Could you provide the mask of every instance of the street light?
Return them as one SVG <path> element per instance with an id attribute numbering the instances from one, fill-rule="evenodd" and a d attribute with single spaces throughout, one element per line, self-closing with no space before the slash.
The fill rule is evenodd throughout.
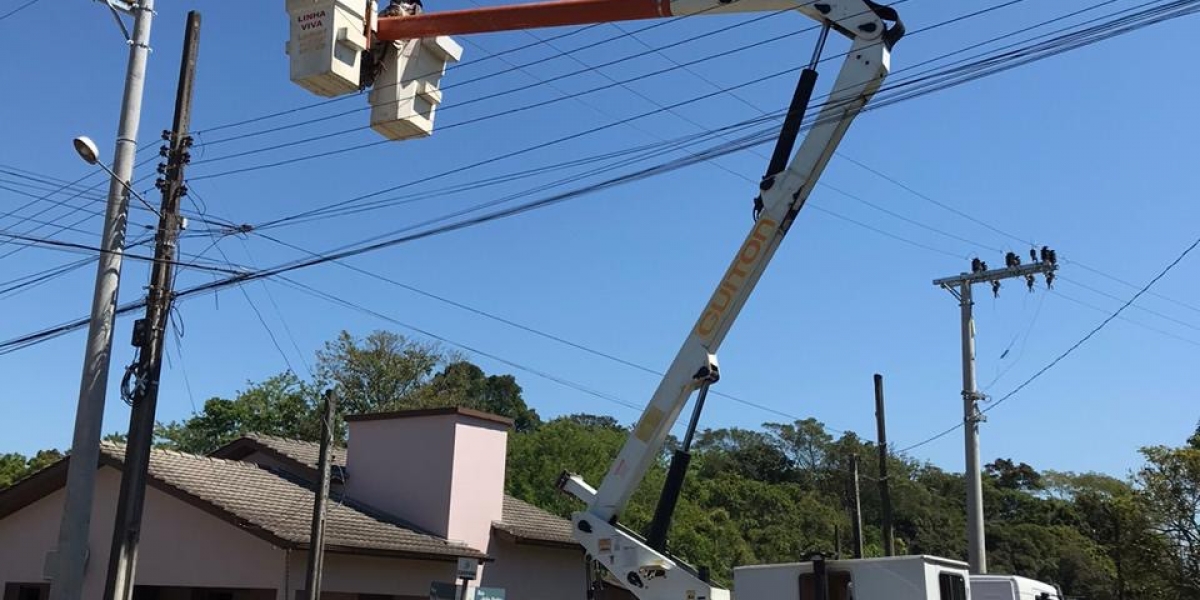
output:
<path id="1" fill-rule="evenodd" d="M 98 166 L 113 178 L 114 181 L 118 181 L 127 191 L 153 212 L 158 212 L 147 200 L 131 187 L 130 183 L 117 176 L 109 167 L 99 160 L 99 151 L 97 146 L 93 140 L 86 136 L 79 136 L 73 139 L 73 145 L 80 158 L 89 164 Z"/>
<path id="2" fill-rule="evenodd" d="M 90 164 L 94 165 L 98 164 L 99 158 L 99 152 L 97 147 L 93 140 L 86 136 L 81 136 L 74 138 L 73 143 L 75 150 L 83 160 Z"/>

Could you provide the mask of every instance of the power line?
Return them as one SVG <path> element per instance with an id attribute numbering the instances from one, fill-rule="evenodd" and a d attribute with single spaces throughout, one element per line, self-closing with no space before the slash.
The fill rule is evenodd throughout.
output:
<path id="1" fill-rule="evenodd" d="M 634 31 L 592 42 L 546 58 L 500 70 L 445 86 L 442 91 L 478 82 L 515 71 L 522 68 L 537 65 L 615 41 L 634 34 L 651 30 L 706 13 L 713 8 L 675 19 L 660 21 Z M 513 53 L 561 39 L 602 25 L 594 24 L 511 49 L 483 56 L 468 63 L 455 63 L 446 68 L 447 73 L 472 65 L 477 65 Z M 344 101 L 359 96 L 343 96 L 237 122 L 205 129 L 199 133 L 208 133 L 219 130 L 253 123 L 268 119 L 287 115 Z M 293 128 L 342 116 L 365 110 L 360 108 L 346 111 L 333 115 L 240 135 L 211 141 L 207 144 L 218 144 Z M 790 11 L 782 10 L 752 18 L 706 33 L 673 43 L 679 45 L 738 28 Z M 441 71 L 424 75 L 440 75 Z M 899 0 L 898 4 L 908 0 Z"/>
<path id="2" fill-rule="evenodd" d="M 1200 238 L 1197 238 L 1181 253 L 1146 284 L 1112 313 L 1080 339 L 1013 389 L 985 408 L 982 412 L 990 412 L 1018 393 L 1057 365 L 1094 336 L 1115 319 L 1163 277 L 1167 274 L 1200 244 Z M 961 422 L 953 427 L 915 444 L 902 448 L 898 453 L 903 453 L 930 443 L 962 427 Z"/>
<path id="3" fill-rule="evenodd" d="M 0 15 L 0 22 L 36 4 L 40 0 L 30 0 L 25 3 L 10 11 Z"/>
<path id="4" fill-rule="evenodd" d="M 665 374 L 658 370 L 544 331 L 445 297 L 361 268 L 341 260 L 337 260 L 333 263 L 357 273 L 456 308 L 534 335 L 645 373 L 661 377 Z M 712 394 L 755 408 L 797 421 L 802 420 L 801 417 L 727 393 L 717 390 L 711 390 Z M 311 255 L 315 254 L 300 247 L 264 234 L 259 234 L 263 238 L 285 247 Z M 844 430 L 830 427 L 831 430 L 839 432 Z"/>
<path id="5" fill-rule="evenodd" d="M 340 202 L 328 207 L 306 211 L 259 225 L 259 227 L 270 227 L 286 221 L 321 213 L 336 207 L 354 203 L 403 188 L 422 183 L 528 153 L 564 142 L 586 136 L 618 125 L 628 121 L 643 118 L 724 93 L 760 81 L 790 73 L 792 68 L 747 82 L 721 89 L 714 92 L 593 128 L 480 161 L 461 167 L 446 171 Z M 252 171 L 345 152 L 388 143 L 384 140 L 276 162 L 246 167 L 220 173 L 205 175 L 195 179 L 208 178 Z M 923 93 L 929 93 L 981 77 L 992 73 L 982 73 L 964 81 L 947 83 L 942 82 L 934 89 L 929 89 Z M 918 88 L 902 99 L 911 99 L 923 94 Z M 969 64 L 957 69 L 976 69 L 976 65 Z M 878 99 L 873 105 L 876 109 L 882 105 Z M 886 101 L 885 105 L 895 104 L 895 101 Z M 865 110 L 873 110 L 872 105 L 868 105 Z M 953 56 L 953 52 L 943 56 Z M 965 18 L 965 15 L 954 19 Z M 899 87 L 899 83 L 891 87 Z"/>
<path id="6" fill-rule="evenodd" d="M 598 391 L 577 383 L 522 364 L 453 340 L 370 309 L 353 303 L 340 297 L 329 294 L 281 275 L 275 280 L 293 288 L 333 303 L 370 315 L 398 326 L 418 333 L 424 336 L 461 349 L 470 353 L 488 358 L 511 367 L 589 395 L 612 402 L 640 413 L 642 408 L 618 397 Z"/>
<path id="7" fill-rule="evenodd" d="M 552 205 L 566 200 L 673 170 L 704 159 L 704 155 L 696 155 L 609 179 L 601 183 L 554 195 L 514 207 L 497 211 L 478 217 L 467 219 L 410 235 L 396 237 L 360 247 L 341 251 L 318 258 L 295 262 L 259 272 L 243 274 L 196 287 L 180 292 L 180 296 L 202 293 L 262 278 L 271 277 L 298 269 L 389 247 L 402 243 L 458 230 Z M 12 340 L 0 344 L 0 353 L 4 353 L 63 334 L 80 325 L 78 320 Z M 714 149 L 708 154 L 735 151 L 747 145 L 754 145 L 754 141 L 747 141 L 740 144 L 727 144 L 718 149 Z M 1151 24 L 1191 13 L 1185 12 L 1149 22 Z M 989 73 L 975 74 L 974 78 L 979 78 Z M 944 84 L 932 91 L 947 88 Z M 1127 32 L 1132 29 L 1125 28 L 1122 32 Z M 1026 60 L 1023 65 L 1033 60 Z M 1074 48 L 1082 46 L 1077 43 Z"/>
<path id="8" fill-rule="evenodd" d="M 58 240 L 32 237 L 8 232 L 0 231 L 0 236 L 31 246 L 43 246 L 71 251 L 84 251 L 95 254 L 118 253 L 113 251 L 94 246 Z M 172 260 L 171 264 L 197 269 L 235 275 L 245 271 L 229 269 L 213 266 L 201 265 L 194 262 L 185 262 Z M 147 262 L 157 262 L 154 257 L 123 252 L 119 252 L 125 258 Z"/>
<path id="9" fill-rule="evenodd" d="M 621 85 L 641 80 L 705 61 L 726 57 L 732 54 L 820 29 L 816 25 L 749 44 L 741 45 L 731 50 L 722 51 L 667 68 L 640 75 L 621 81 Z M 267 152 L 339 136 L 367 129 L 369 126 L 357 126 L 352 128 L 287 142 L 201 161 L 196 164 L 213 162 Z M 548 105 L 570 98 L 605 90 L 608 86 L 601 86 L 573 94 L 567 97 L 548 100 L 514 109 L 443 126 L 439 130 L 445 130 Z M 728 31 L 790 11 L 784 10 L 772 12 L 674 42 L 656 49 L 656 51 L 685 44 Z M 599 73 L 599 69 L 619 64 L 624 64 L 643 55 L 643 52 L 619 57 L 597 65 L 586 66 L 582 69 L 541 80 L 537 85 L 543 85 L 585 73 Z M 443 112 L 480 102 L 493 100 L 499 97 L 528 90 L 531 86 L 526 85 L 490 93 L 486 96 L 466 100 L 439 110 Z M 358 112 L 367 111 L 372 107 L 364 107 L 288 125 L 273 128 L 262 133 L 271 133 L 324 121 Z M 559 51 L 558 56 L 567 56 L 573 58 L 572 53 L 603 43 L 645 31 L 655 26 L 651 26 L 632 32 L 626 32 L 604 41 L 566 51 Z M 502 72 L 509 72 L 544 63 L 545 59 L 525 64 L 514 66 Z M 252 133 L 214 141 L 209 143 L 221 143 L 260 134 Z M 443 87 L 443 91 L 488 77 L 487 76 Z M 336 153 L 379 145 L 379 141 L 338 151 Z M 976 12 L 981 14 L 1022 0 L 1010 0 L 1006 4 Z M 901 4 L 909 0 L 899 0 L 890 6 Z M 243 170 L 221 172 L 220 176 Z M 960 18 L 969 18 L 977 13 L 973 13 Z M 698 13 L 684 18 L 691 18 L 703 13 Z M 547 43 L 554 38 L 538 43 Z M 215 176 L 205 174 L 204 178 Z M 317 156 L 325 156 L 329 154 L 323 153 Z M 395 102 L 406 100 L 402 98 Z"/>

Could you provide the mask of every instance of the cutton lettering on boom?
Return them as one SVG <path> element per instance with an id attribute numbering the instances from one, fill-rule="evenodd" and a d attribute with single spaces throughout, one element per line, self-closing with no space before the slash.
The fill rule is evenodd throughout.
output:
<path id="1" fill-rule="evenodd" d="M 762 254 L 763 244 L 767 241 L 771 231 L 777 228 L 778 223 L 763 216 L 758 222 L 748 238 L 741 248 L 735 260 L 726 273 L 722 281 L 696 326 L 696 333 L 705 337 L 712 333 L 729 307 L 734 296 L 744 283 L 751 267 Z"/>

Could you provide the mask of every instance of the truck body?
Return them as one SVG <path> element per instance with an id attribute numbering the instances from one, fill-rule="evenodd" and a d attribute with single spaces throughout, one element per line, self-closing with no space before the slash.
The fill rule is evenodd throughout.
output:
<path id="1" fill-rule="evenodd" d="M 904 600 L 970 600 L 968 564 L 962 562 L 929 555 L 911 555 L 891 557 L 824 561 L 828 600 L 871 599 Z M 819 575 L 819 561 L 799 562 L 735 567 L 734 572 L 734 591 L 738 598 L 760 600 L 819 600 L 821 586 L 816 580 Z"/>

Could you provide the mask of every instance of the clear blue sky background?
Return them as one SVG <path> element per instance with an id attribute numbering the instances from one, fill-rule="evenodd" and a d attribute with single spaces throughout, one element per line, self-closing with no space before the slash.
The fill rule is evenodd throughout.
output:
<path id="1" fill-rule="evenodd" d="M 891 439 L 901 448 L 945 429 L 961 419 L 958 306 L 930 281 L 962 271 L 975 252 L 999 266 L 1003 251 L 1050 243 L 1064 262 L 1056 290 L 1029 293 L 1015 280 L 995 300 L 981 287 L 977 304 L 979 382 L 999 398 L 1072 345 L 1128 298 L 1147 282 L 1199 235 L 1196 76 L 1185 56 L 1197 22 L 1188 17 L 861 116 L 723 348 L 721 390 L 778 412 L 714 397 L 702 423 L 708 427 L 747 427 L 808 416 L 873 439 L 872 373 L 885 374 Z M 597 26 L 541 45 L 573 28 L 460 37 L 465 59 L 445 77 L 445 100 L 434 137 L 299 160 L 312 154 L 361 146 L 381 139 L 367 127 L 366 95 L 240 127 L 212 130 L 222 125 L 321 101 L 289 82 L 283 2 L 162 2 L 155 22 L 141 138 L 140 187 L 154 203 L 152 147 L 170 122 L 185 12 L 200 9 L 204 18 L 193 125 L 199 132 L 189 209 L 231 222 L 256 224 L 449 170 L 449 176 L 382 196 L 420 195 L 375 211 L 278 228 L 264 233 L 309 250 L 323 251 L 566 178 L 572 188 L 632 169 L 624 166 L 596 177 L 574 168 L 454 194 L 437 190 L 503 174 L 652 143 L 749 119 L 787 106 L 795 74 L 741 85 L 808 60 L 813 33 L 742 49 L 811 24 L 790 13 L 731 28 L 749 17 L 708 17 L 653 23 Z M 665 369 L 750 224 L 750 201 L 770 148 L 765 146 L 537 211 L 350 259 L 358 267 L 655 369 Z M 984 460 L 1010 456 L 1040 468 L 1125 474 L 1138 466 L 1140 445 L 1181 443 L 1200 419 L 1194 381 L 1200 342 L 1199 256 L 1186 259 L 1108 328 L 989 415 L 982 434 Z M 42 1 L 0 22 L 4 88 L 0 117 L 0 214 L 15 210 L 47 192 L 11 170 L 71 181 L 93 172 L 70 149 L 73 135 L 90 134 L 110 160 L 127 51 L 113 20 L 99 3 Z M 305 374 L 316 350 L 343 328 L 361 336 L 381 327 L 426 337 L 269 280 L 181 302 L 182 339 L 170 345 L 159 418 L 181 420 L 211 396 L 225 396 L 289 367 Z M 523 367 L 472 354 L 489 373 L 515 372 L 530 404 L 546 417 L 575 412 L 604 413 L 630 423 L 638 411 L 538 375 L 544 373 L 639 407 L 648 399 L 657 378 L 328 263 L 292 274 L 296 281 Z M 84 338 L 82 331 L 0 357 L 0 452 L 69 446 Z M 1099 3 L 1073 0 L 1053 3 L 1025 1 L 904 39 L 893 55 L 894 81 L 906 66 Z M 2 340 L 88 314 L 94 269 L 89 267 L 3 298 Z M 80 197 L 58 193 L 0 220 L 0 229 L 96 245 L 100 222 L 98 188 Z M 182 247 L 187 256 L 265 268 L 303 255 L 257 235 L 209 237 L 198 222 Z M 7 243 L 0 248 L 0 280 L 7 281 L 80 259 L 80 255 Z M 1000 2 L 911 0 L 899 6 L 910 29 L 920 29 Z M 128 410 L 115 393 L 121 370 L 130 360 L 130 317 L 118 323 L 105 432 L 126 429 Z M 962 437 L 957 433 L 911 451 L 913 456 L 961 471 Z M 609 123 L 602 131 L 475 169 L 467 165 Z M 127 260 L 121 299 L 137 300 L 149 275 L 146 264 Z M 629 117 L 713 92 L 715 85 L 738 90 L 633 121 Z M 1055 25 L 1059 27 L 1134 6 L 1116 0 Z M 351 133 L 237 157 L 227 156 L 354 128 Z M 429 0 L 427 11 L 469 7 L 472 0 Z M 642 75 L 710 54 L 719 57 L 652 77 Z M 145 210 L 134 210 L 132 237 L 154 222 Z M 180 274 L 180 288 L 212 280 L 194 269 Z M 473 121 L 570 94 L 575 96 L 544 107 Z M 292 160 L 276 167 L 231 175 L 227 170 Z M 220 143 L 222 139 L 287 125 L 282 131 Z M 850 157 L 905 185 L 907 190 L 844 159 Z M 937 206 L 918 194 L 968 214 L 993 230 Z M 837 58 L 824 68 L 821 92 L 836 73 Z M 827 56 L 846 48 L 839 37 L 830 41 Z M 25 1 L 1 0 L 0 15 Z M 681 156 L 662 150 L 651 163 Z M 626 56 L 618 65 L 586 68 Z"/>

